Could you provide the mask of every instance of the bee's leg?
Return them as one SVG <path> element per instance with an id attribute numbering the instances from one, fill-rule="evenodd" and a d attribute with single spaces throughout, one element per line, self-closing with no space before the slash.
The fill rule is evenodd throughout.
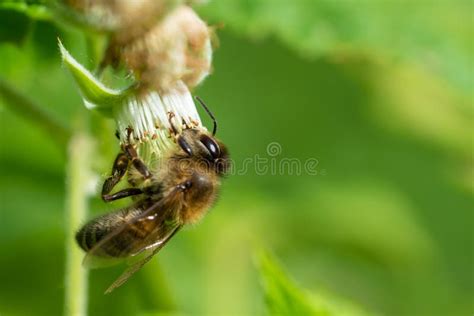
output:
<path id="1" fill-rule="evenodd" d="M 176 116 L 175 115 L 173 112 L 168 112 L 168 121 L 170 125 L 170 134 L 174 135 L 176 137 L 178 135 L 178 131 L 174 124 L 173 123 L 172 119 Z"/>
<path id="2" fill-rule="evenodd" d="M 123 149 L 128 158 L 137 171 L 146 179 L 147 179 L 151 178 L 151 174 L 144 162 L 139 158 L 137 153 L 133 146 L 129 144 L 123 145 Z"/>
<path id="3" fill-rule="evenodd" d="M 123 198 L 140 194 L 144 193 L 143 192 L 141 189 L 137 188 L 128 188 L 117 192 L 113 194 L 103 194 L 102 197 L 104 201 L 108 202 Z"/>
<path id="4" fill-rule="evenodd" d="M 129 163 L 129 157 L 124 153 L 119 153 L 116 158 L 113 165 L 112 171 L 112 175 L 106 179 L 103 185 L 102 190 L 102 198 L 106 201 L 105 196 L 108 195 L 121 179 L 127 171 Z"/>

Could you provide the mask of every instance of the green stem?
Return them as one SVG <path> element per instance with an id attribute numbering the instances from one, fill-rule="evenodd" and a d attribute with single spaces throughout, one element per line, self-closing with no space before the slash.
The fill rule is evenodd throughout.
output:
<path id="1" fill-rule="evenodd" d="M 66 258 L 65 281 L 65 316 L 78 316 L 87 315 L 87 270 L 81 265 L 83 254 L 75 242 L 74 233 L 85 220 L 88 207 L 88 193 L 87 187 L 89 178 L 91 165 L 92 141 L 87 134 L 82 131 L 78 131 L 72 137 L 69 143 L 68 156 L 66 191 L 67 196 L 66 201 Z"/>
<path id="2" fill-rule="evenodd" d="M 64 148 L 71 134 L 70 130 L 56 119 L 41 106 L 30 99 L 5 81 L 0 78 L 0 98 L 4 98 L 4 104 L 8 106 L 13 111 L 27 119 L 42 129 L 53 139 L 57 142 Z"/>

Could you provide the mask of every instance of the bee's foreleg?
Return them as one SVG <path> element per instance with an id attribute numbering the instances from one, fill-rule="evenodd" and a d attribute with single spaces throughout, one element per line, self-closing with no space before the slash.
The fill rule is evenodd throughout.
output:
<path id="1" fill-rule="evenodd" d="M 175 116 L 176 115 L 172 112 L 168 112 L 168 121 L 170 125 L 170 134 L 177 136 L 179 134 L 177 129 L 174 124 L 172 120 Z"/>
<path id="2" fill-rule="evenodd" d="M 105 201 L 104 196 L 110 193 L 115 186 L 121 179 L 125 174 L 128 168 L 129 163 L 129 159 L 125 153 L 119 153 L 116 158 L 113 165 L 112 171 L 112 175 L 106 179 L 103 185 L 102 190 L 102 196 Z"/>
<path id="3" fill-rule="evenodd" d="M 128 188 L 117 192 L 113 194 L 108 194 L 102 195 L 103 200 L 107 202 L 108 202 L 123 198 L 140 194 L 144 193 L 143 192 L 141 189 L 137 188 Z"/>
<path id="4" fill-rule="evenodd" d="M 146 179 L 147 179 L 151 178 L 151 174 L 144 162 L 139 158 L 137 153 L 133 146 L 129 144 L 123 145 L 123 149 L 128 158 L 137 171 Z"/>

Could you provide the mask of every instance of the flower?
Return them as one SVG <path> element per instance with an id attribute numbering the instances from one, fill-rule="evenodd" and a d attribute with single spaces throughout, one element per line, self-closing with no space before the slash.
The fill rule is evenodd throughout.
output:
<path id="1" fill-rule="evenodd" d="M 81 92 L 85 104 L 88 109 L 95 110 L 115 120 L 119 137 L 122 143 L 130 143 L 136 145 L 137 151 L 143 160 L 150 161 L 161 158 L 175 143 L 175 135 L 180 133 L 183 128 L 205 128 L 202 124 L 190 92 L 186 85 L 181 81 L 177 81 L 173 87 L 168 89 L 166 93 L 160 93 L 154 90 L 143 91 L 135 89 L 134 85 L 121 90 L 115 90 L 105 86 L 86 69 L 76 61 L 59 41 L 60 49 L 64 63 L 73 76 Z"/>
<path id="2" fill-rule="evenodd" d="M 112 89 L 107 87 L 74 59 L 60 42 L 59 44 L 64 63 L 70 71 L 79 87 L 86 107 L 113 118 L 116 122 L 118 135 L 121 142 L 135 144 L 141 159 L 150 160 L 163 156 L 171 146 L 175 145 L 175 137 L 184 128 L 203 128 L 189 89 L 195 88 L 210 72 L 212 56 L 211 33 L 209 28 L 190 7 L 184 4 L 193 1 L 175 0 L 64 0 L 69 7 L 82 14 L 90 21 L 94 20 L 110 32 L 109 43 L 99 70 L 109 65 L 116 68 L 123 65 L 133 76 L 133 84 L 123 89 Z"/>
<path id="3" fill-rule="evenodd" d="M 138 146 L 140 156 L 145 160 L 151 160 L 158 158 L 172 146 L 174 145 L 174 136 L 179 133 L 185 128 L 203 128 L 199 115 L 197 111 L 190 92 L 184 83 L 179 80 L 174 88 L 169 89 L 167 93 L 161 94 L 155 91 L 150 91 L 145 94 L 132 95 L 125 99 L 115 112 L 115 118 L 117 125 L 119 137 L 122 142 L 129 142 Z"/>

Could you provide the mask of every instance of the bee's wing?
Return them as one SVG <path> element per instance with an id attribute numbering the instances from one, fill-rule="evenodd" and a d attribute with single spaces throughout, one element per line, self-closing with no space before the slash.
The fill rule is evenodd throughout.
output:
<path id="1" fill-rule="evenodd" d="M 175 220 L 176 214 L 181 207 L 181 200 L 177 194 L 179 189 L 176 189 L 165 197 L 158 201 L 138 215 L 132 218 L 108 234 L 92 248 L 88 251 L 82 263 L 88 267 L 94 267 L 99 262 L 116 261 L 125 259 L 127 257 L 138 254 L 144 250 L 160 246 L 163 241 L 168 239 L 170 235 L 179 225 Z M 116 244 L 120 241 L 121 233 L 128 236 L 126 244 L 122 241 L 119 248 Z M 146 227 L 148 231 L 144 237 L 138 235 L 140 227 Z M 113 257 L 106 257 L 104 261 L 104 248 L 109 253 L 114 252 Z"/>
<path id="2" fill-rule="evenodd" d="M 111 292 L 118 287 L 125 283 L 130 277 L 144 266 L 155 254 L 159 252 L 172 237 L 178 232 L 181 227 L 182 226 L 178 225 L 171 230 L 168 236 L 155 245 L 154 248 L 148 248 L 152 251 L 149 253 L 139 261 L 134 264 L 124 271 L 108 288 L 105 292 L 106 295 Z"/>
<path id="3" fill-rule="evenodd" d="M 126 258 L 114 258 L 110 257 L 106 258 L 92 256 L 88 256 L 86 253 L 86 256 L 83 260 L 83 266 L 89 269 L 93 269 L 104 268 L 120 264 L 124 262 Z"/>

